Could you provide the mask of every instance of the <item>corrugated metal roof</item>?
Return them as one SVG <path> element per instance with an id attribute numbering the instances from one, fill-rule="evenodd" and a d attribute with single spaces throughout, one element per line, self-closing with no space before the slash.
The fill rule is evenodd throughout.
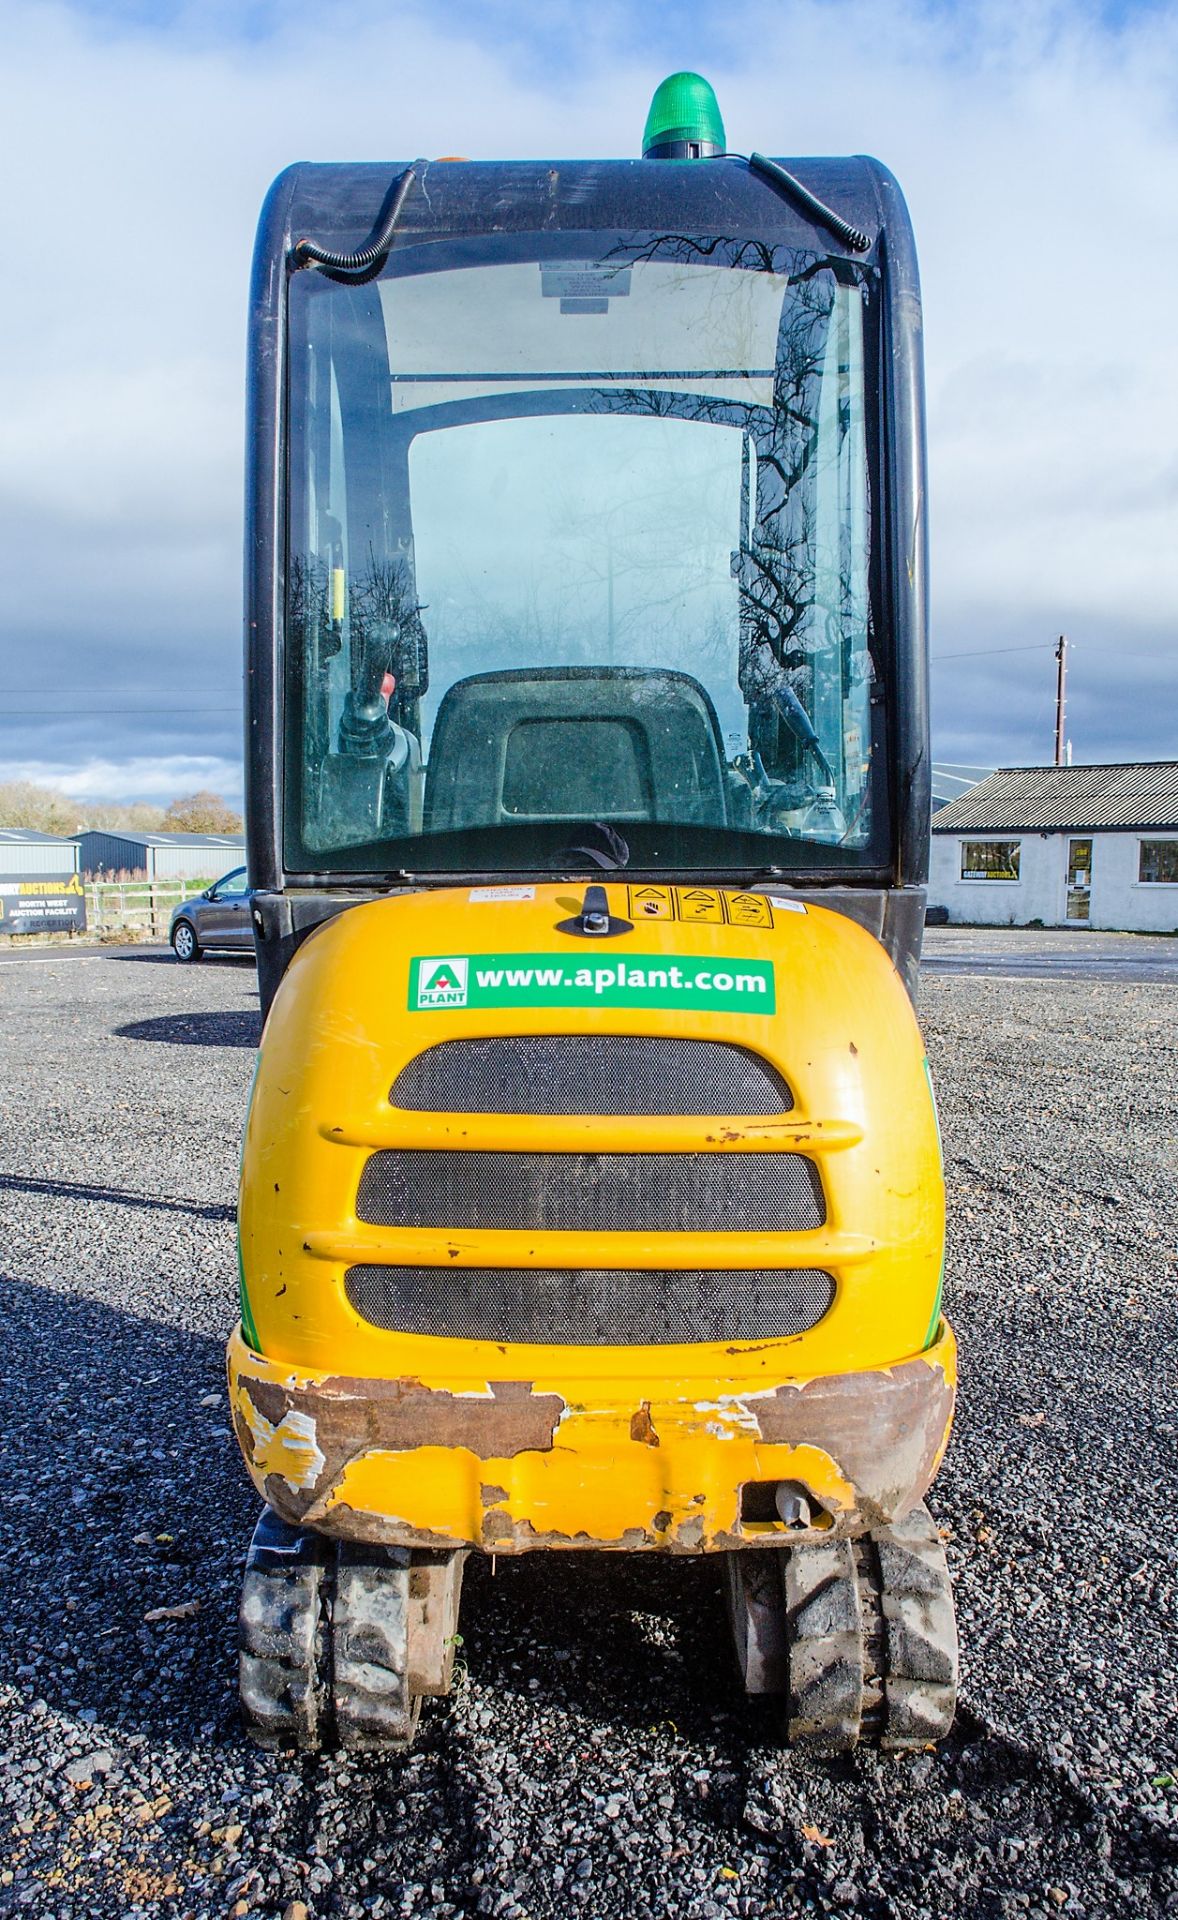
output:
<path id="1" fill-rule="evenodd" d="M 143 839 L 144 843 L 160 847 L 224 847 L 240 850 L 244 845 L 244 834 L 233 834 L 158 832 L 134 837 Z"/>
<path id="2" fill-rule="evenodd" d="M 222 847 L 240 851 L 244 846 L 244 836 L 240 834 L 214 834 L 167 832 L 147 832 L 119 829 L 88 830 L 72 837 L 80 841 L 90 833 L 101 833 L 107 837 L 142 846 L 169 847 Z"/>
<path id="3" fill-rule="evenodd" d="M 1086 832 L 1110 828 L 1149 830 L 1178 830 L 1178 761 L 1087 766 L 1003 768 L 933 815 L 933 832 L 1008 830 L 1023 831 L 1054 829 Z"/>
<path id="4" fill-rule="evenodd" d="M 34 842 L 39 843 L 52 843 L 58 845 L 73 844 L 74 837 L 55 835 L 38 830 L 22 828 L 0 829 L 0 841 L 7 843 L 17 842 L 22 843 Z"/>

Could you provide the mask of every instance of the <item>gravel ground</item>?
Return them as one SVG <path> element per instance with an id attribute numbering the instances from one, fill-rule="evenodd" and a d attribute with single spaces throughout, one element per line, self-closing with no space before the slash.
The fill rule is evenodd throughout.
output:
<path id="1" fill-rule="evenodd" d="M 235 1727 L 234 1618 L 241 1561 L 256 1510 L 227 1427 L 220 1344 L 234 1312 L 232 1215 L 238 1146 L 258 1021 L 252 969 L 231 960 L 184 971 L 164 956 L 126 948 L 86 959 L 47 952 L 0 966 L 0 1246 L 5 1314 L 0 1643 L 0 1910 L 51 1917 L 420 1915 L 767 1916 L 831 1911 L 879 1916 L 1178 1913 L 1176 1646 L 1175 1126 L 1178 1036 L 1174 987 L 931 977 L 923 1001 L 945 1130 L 952 1217 L 948 1305 L 964 1344 L 959 1426 L 932 1504 L 951 1534 L 964 1652 L 963 1702 L 952 1738 L 935 1754 L 808 1764 L 775 1748 L 773 1708 L 739 1698 L 729 1672 L 717 1578 L 710 1563 L 545 1555 L 471 1566 L 464 1602 L 460 1684 L 452 1701 L 427 1704 L 419 1746 L 404 1759 L 291 1761 L 248 1750 Z"/>

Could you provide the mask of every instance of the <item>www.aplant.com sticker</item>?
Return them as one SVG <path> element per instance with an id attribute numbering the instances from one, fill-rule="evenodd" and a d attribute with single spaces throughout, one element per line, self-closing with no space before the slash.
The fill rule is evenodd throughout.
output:
<path id="1" fill-rule="evenodd" d="M 683 957 L 671 962 L 665 955 L 637 954 L 586 963 L 557 954 L 521 954 L 516 953 L 421 957 L 412 959 L 408 1005 L 411 1011 L 516 1007 L 599 1007 L 658 1008 L 693 1007 L 701 1010 L 770 1015 L 776 1011 L 773 963 L 735 958 L 724 961 Z"/>

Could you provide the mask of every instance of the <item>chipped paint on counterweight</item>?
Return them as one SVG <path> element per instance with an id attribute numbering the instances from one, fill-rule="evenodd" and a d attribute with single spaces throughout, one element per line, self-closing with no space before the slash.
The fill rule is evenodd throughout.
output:
<path id="1" fill-rule="evenodd" d="M 695 1552 L 780 1543 L 783 1528 L 740 1521 L 742 1485 L 788 1478 L 806 1486 L 827 1527 L 846 1534 L 889 1522 L 923 1497 L 945 1445 L 953 1410 L 955 1348 L 947 1328 L 933 1352 L 878 1371 L 734 1391 L 719 1403 L 652 1397 L 634 1404 L 586 1406 L 578 1394 L 541 1390 L 526 1381 L 490 1382 L 485 1390 L 457 1392 L 408 1379 L 391 1382 L 298 1374 L 253 1356 L 238 1337 L 230 1372 L 235 1419 L 247 1463 L 258 1488 L 284 1518 L 345 1538 L 409 1546 L 468 1545 L 498 1553 L 554 1546 Z"/>

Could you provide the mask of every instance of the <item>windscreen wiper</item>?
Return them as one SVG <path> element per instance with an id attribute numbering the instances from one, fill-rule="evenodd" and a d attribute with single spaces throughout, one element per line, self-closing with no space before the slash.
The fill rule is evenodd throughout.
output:
<path id="1" fill-rule="evenodd" d="M 562 848 L 554 857 L 554 864 L 564 870 L 576 870 L 587 865 L 606 870 L 621 870 L 629 864 L 630 848 L 623 836 L 605 822 L 594 821 L 585 823 L 579 843 Z"/>

